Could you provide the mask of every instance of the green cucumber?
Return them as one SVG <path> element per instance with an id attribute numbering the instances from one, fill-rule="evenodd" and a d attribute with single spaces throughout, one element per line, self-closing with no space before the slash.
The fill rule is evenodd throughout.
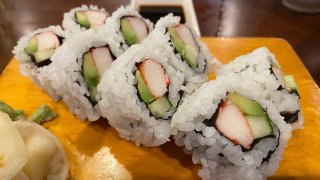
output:
<path id="1" fill-rule="evenodd" d="M 255 101 L 248 98 L 240 95 L 236 93 L 231 93 L 230 92 L 229 97 L 234 104 L 246 115 L 251 115 L 255 116 L 262 115 L 264 112 L 263 108 L 260 105 L 260 104 Z"/>
<path id="2" fill-rule="evenodd" d="M 250 116 L 245 116 L 248 122 L 254 137 L 254 139 L 255 139 L 267 136 L 273 134 L 273 128 L 270 120 L 267 115 L 268 114 L 264 114 L 264 115 L 257 116 L 253 116 L 249 115 Z"/>
<path id="3" fill-rule="evenodd" d="M 290 91 L 296 94 L 300 99 L 299 91 L 298 93 L 298 88 L 294 78 L 293 75 L 286 75 L 285 77 L 284 75 L 285 86 L 290 89 Z"/>
<path id="4" fill-rule="evenodd" d="M 159 118 L 163 116 L 163 114 L 171 109 L 172 105 L 170 101 L 167 97 L 166 95 L 165 95 L 161 97 L 156 100 L 147 106 L 150 111 L 155 118 Z"/>

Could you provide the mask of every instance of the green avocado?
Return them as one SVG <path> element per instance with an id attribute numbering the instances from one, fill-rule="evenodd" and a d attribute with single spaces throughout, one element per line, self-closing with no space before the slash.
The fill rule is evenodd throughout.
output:
<path id="1" fill-rule="evenodd" d="M 130 23 L 127 19 L 122 18 L 120 21 L 121 31 L 124 37 L 126 43 L 130 46 L 134 44 L 137 44 L 138 43 L 138 39 Z"/>
<path id="2" fill-rule="evenodd" d="M 176 50 L 180 55 L 182 59 L 186 61 L 189 66 L 193 69 L 196 69 L 197 67 L 197 62 L 198 54 L 199 54 L 197 49 L 193 46 L 189 44 L 185 44 L 176 31 L 173 27 L 168 28 L 168 30 L 169 32 L 175 48 Z"/>
<path id="3" fill-rule="evenodd" d="M 78 11 L 74 14 L 76 14 L 76 21 L 82 26 L 88 29 L 90 28 L 90 23 L 85 14 L 83 11 Z"/>
<path id="4" fill-rule="evenodd" d="M 231 93 L 230 92 L 229 97 L 234 104 L 246 115 L 250 115 L 257 116 L 264 114 L 264 110 L 263 109 L 257 102 L 246 97 L 240 95 L 236 93 Z"/>
<path id="5" fill-rule="evenodd" d="M 188 44 L 187 43 L 185 47 L 186 51 L 186 61 L 188 64 L 192 69 L 196 69 L 197 68 L 198 54 L 199 54 L 197 49 L 193 46 Z"/>
<path id="6" fill-rule="evenodd" d="M 159 118 L 162 117 L 165 112 L 169 111 L 172 106 L 171 102 L 170 101 L 167 97 L 166 95 L 165 95 L 161 97 L 156 100 L 147 106 L 150 111 L 155 118 Z"/>
<path id="7" fill-rule="evenodd" d="M 97 91 L 96 87 L 99 83 L 100 82 L 100 78 L 99 73 L 96 67 L 92 56 L 89 51 L 83 56 L 84 63 L 83 61 L 83 75 L 86 82 L 89 90 L 90 92 L 90 99 L 94 102 L 96 102 L 95 98 L 97 93 Z"/>
<path id="8" fill-rule="evenodd" d="M 250 116 L 245 116 L 248 122 L 253 134 L 254 138 L 255 139 L 267 136 L 273 134 L 273 128 L 270 120 L 267 115 L 268 114 L 264 114 L 259 116 L 254 116 L 248 115 Z"/>
<path id="9" fill-rule="evenodd" d="M 179 36 L 173 27 L 169 27 L 168 30 L 170 34 L 172 40 L 175 48 L 178 53 L 179 53 L 181 57 L 183 57 L 184 60 L 186 55 L 185 45 L 184 43 Z"/>
<path id="10" fill-rule="evenodd" d="M 25 52 L 30 55 L 34 55 L 34 54 L 37 50 L 37 41 L 36 37 L 32 37 L 29 41 L 27 47 L 25 48 Z"/>
<path id="11" fill-rule="evenodd" d="M 135 74 L 137 80 L 137 84 L 138 92 L 142 100 L 147 104 L 148 104 L 155 100 L 154 96 L 151 93 L 149 89 L 145 83 L 139 70 L 137 70 Z"/>
<path id="12" fill-rule="evenodd" d="M 34 54 L 35 59 L 36 63 L 39 63 L 45 60 L 50 59 L 50 58 L 53 54 L 55 50 L 56 49 L 47 49 L 45 50 L 39 51 L 35 53 Z"/>

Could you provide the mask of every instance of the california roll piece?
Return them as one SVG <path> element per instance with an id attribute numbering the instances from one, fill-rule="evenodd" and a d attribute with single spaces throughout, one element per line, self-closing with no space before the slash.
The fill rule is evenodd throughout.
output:
<path id="1" fill-rule="evenodd" d="M 98 94 L 96 88 L 100 81 L 100 79 L 104 73 L 110 66 L 116 58 L 118 56 L 123 53 L 119 48 L 118 50 L 119 45 L 108 38 L 98 33 L 92 29 L 78 34 L 74 36 L 66 42 L 66 46 L 58 53 L 53 58 L 55 61 L 50 69 L 51 77 L 50 81 L 52 85 L 63 100 L 69 107 L 70 111 L 82 120 L 88 119 L 92 121 L 97 120 L 101 115 L 97 103 Z"/>
<path id="2" fill-rule="evenodd" d="M 218 76 L 227 75 L 231 73 L 236 74 L 241 74 L 245 76 L 249 79 L 253 80 L 260 83 L 269 97 L 277 106 L 282 116 L 284 116 L 287 123 L 291 124 L 295 129 L 303 127 L 303 119 L 299 102 L 300 95 L 299 95 L 297 86 L 293 76 L 289 75 L 284 76 L 280 66 L 275 57 L 267 48 L 263 47 L 264 48 L 259 48 L 248 54 L 239 57 L 227 64 L 222 66 L 220 70 L 217 73 Z"/>
<path id="3" fill-rule="evenodd" d="M 71 32 L 72 33 L 77 33 L 88 30 L 88 29 L 92 28 L 97 30 L 98 29 L 103 25 L 104 25 L 109 15 L 109 13 L 103 8 L 99 9 L 97 6 L 91 5 L 89 6 L 85 5 L 81 5 L 83 6 L 72 9 L 68 12 L 64 14 L 64 18 L 62 24 L 63 28 L 67 31 Z"/>
<path id="4" fill-rule="evenodd" d="M 59 50 L 68 34 L 62 30 L 60 26 L 52 26 L 43 29 L 39 29 L 26 35 L 21 37 L 14 49 L 12 54 L 15 54 L 15 58 L 20 62 L 20 71 L 22 75 L 31 77 L 34 82 L 41 88 L 48 92 L 55 100 L 60 99 L 46 79 L 51 75 L 46 73 L 48 66 L 50 66 L 53 61 L 51 57 Z M 46 74 L 45 76 L 41 76 L 40 74 Z"/>
<path id="5" fill-rule="evenodd" d="M 276 105 L 265 96 L 264 91 L 260 84 L 245 77 L 240 75 L 231 75 L 227 76 L 220 76 L 214 81 L 210 81 L 204 84 L 190 96 L 184 100 L 173 117 L 171 123 L 172 130 L 177 145 L 184 147 L 186 151 L 192 153 L 192 162 L 202 164 L 202 168 L 198 174 L 204 179 L 263 179 L 267 176 L 271 176 L 276 171 L 282 157 L 283 152 L 289 138 L 291 138 L 292 127 L 284 122 L 283 118 L 278 110 Z"/>
<path id="6" fill-rule="evenodd" d="M 182 86 L 184 82 L 184 75 L 169 65 L 170 54 L 151 47 L 140 45 L 136 45 L 131 47 L 114 62 L 109 70 L 104 74 L 98 87 L 98 92 L 101 96 L 99 104 L 102 115 L 107 118 L 110 125 L 117 129 L 121 137 L 134 142 L 137 146 L 141 145 L 150 146 L 157 146 L 169 141 L 170 129 L 169 125 L 171 118 L 175 111 L 181 98 L 180 93 L 182 93 Z"/>
<path id="7" fill-rule="evenodd" d="M 220 62 L 215 59 L 210 52 L 206 45 L 201 41 L 200 37 L 196 34 L 194 30 L 189 27 L 188 25 L 180 23 L 180 17 L 174 16 L 171 13 L 158 21 L 155 27 L 155 31 L 157 31 L 158 36 L 169 36 L 170 38 L 169 42 L 175 55 L 177 60 L 171 62 L 172 65 L 186 74 L 188 79 L 195 76 L 193 75 L 202 75 L 207 76 L 211 70 L 216 70 L 220 66 Z"/>
<path id="8" fill-rule="evenodd" d="M 153 23 L 147 19 L 143 18 L 140 14 L 129 6 L 125 7 L 121 7 L 117 9 L 107 21 L 105 26 L 102 28 L 102 32 L 104 32 L 106 36 L 111 36 L 120 43 L 122 48 L 126 49 L 132 45 L 137 44 L 138 44 L 144 40 L 153 29 Z M 106 33 L 104 29 L 111 29 L 115 30 L 112 34 L 108 33 Z"/>

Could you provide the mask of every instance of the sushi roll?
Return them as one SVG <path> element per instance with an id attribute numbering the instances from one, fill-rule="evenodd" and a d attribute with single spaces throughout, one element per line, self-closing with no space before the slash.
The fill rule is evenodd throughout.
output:
<path id="1" fill-rule="evenodd" d="M 67 31 L 73 33 L 78 33 L 84 31 L 85 31 L 91 28 L 95 29 L 99 29 L 100 27 L 104 25 L 109 15 L 109 13 L 103 8 L 99 9 L 97 6 L 93 5 L 88 6 L 86 5 L 82 5 L 82 6 L 71 9 L 70 11 L 64 14 L 64 18 L 62 24 L 63 28 Z"/>
<path id="2" fill-rule="evenodd" d="M 299 95 L 297 86 L 294 79 L 292 75 L 286 75 L 285 77 L 281 71 L 281 68 L 274 55 L 266 48 L 262 47 L 257 49 L 250 53 L 239 57 L 227 64 L 222 66 L 220 70 L 218 70 L 217 75 L 226 75 L 231 73 L 238 74 L 246 74 L 247 78 L 251 79 L 258 82 L 262 82 L 261 85 L 267 92 L 271 92 L 273 93 L 268 93 L 270 98 L 277 106 L 282 116 L 285 117 L 285 121 L 290 124 L 296 129 L 298 128 L 302 128 L 303 124 L 303 119 L 299 102 L 300 95 Z"/>
<path id="3" fill-rule="evenodd" d="M 5 180 L 16 179 L 51 179 L 64 180 L 68 178 L 68 163 L 62 144 L 56 137 L 43 127 L 35 123 L 28 122 L 23 120 L 12 122 L 7 114 L 0 112 L 0 135 L 1 133 L 0 158 L 1 165 L 0 172 L 0 178 Z"/>
<path id="4" fill-rule="evenodd" d="M 32 80 L 41 88 L 48 92 L 53 99 L 58 100 L 59 96 L 55 93 L 51 86 L 47 83 L 46 78 L 51 74 L 46 73 L 48 66 L 51 66 L 52 60 L 52 55 L 56 53 L 64 43 L 64 41 L 69 35 L 62 30 L 60 26 L 52 26 L 43 29 L 39 29 L 24 36 L 20 38 L 17 44 L 14 48 L 13 53 L 15 57 L 20 63 L 20 71 L 22 75 L 31 77 Z M 40 76 L 41 73 L 46 76 Z"/>
<path id="5" fill-rule="evenodd" d="M 220 66 L 220 62 L 215 58 L 211 54 L 205 43 L 202 42 L 199 36 L 195 32 L 195 31 L 186 24 L 180 24 L 180 17 L 174 16 L 171 13 L 158 21 L 155 26 L 155 34 L 162 37 L 167 36 L 169 37 L 169 42 L 173 53 L 177 58 L 173 61 L 171 63 L 174 67 L 185 73 L 187 79 L 192 78 L 196 76 L 201 75 L 205 76 L 204 80 L 207 80 L 207 77 L 211 70 L 216 70 Z M 195 80 L 199 82 L 199 79 Z"/>
<path id="6" fill-rule="evenodd" d="M 121 47 L 125 50 L 132 45 L 137 44 L 144 40 L 153 29 L 153 23 L 147 19 L 143 18 L 140 14 L 131 7 L 127 6 L 128 7 L 121 7 L 117 9 L 107 21 L 103 28 L 101 30 L 106 36 L 110 36 L 117 40 L 118 40 L 121 45 Z M 107 29 L 111 29 L 116 30 L 111 33 L 110 35 L 110 30 Z"/>
<path id="7" fill-rule="evenodd" d="M 58 53 L 53 56 L 54 62 L 49 71 L 51 75 L 50 83 L 63 100 L 69 107 L 70 111 L 82 120 L 88 119 L 91 121 L 97 120 L 101 115 L 97 103 L 97 98 L 98 96 L 96 88 L 100 81 L 100 79 L 104 73 L 118 56 L 123 53 L 118 47 L 120 46 L 111 39 L 100 34 L 92 29 L 78 34 L 74 36 L 66 42 L 66 46 Z"/>
<path id="8" fill-rule="evenodd" d="M 139 44 L 131 47 L 114 62 L 109 70 L 104 74 L 98 87 L 98 93 L 102 96 L 99 105 L 103 117 L 107 118 L 110 125 L 114 127 L 119 133 L 122 138 L 132 141 L 138 146 L 142 145 L 147 146 L 158 146 L 169 140 L 170 134 L 170 120 L 176 109 L 181 98 L 182 86 L 184 82 L 184 77 L 182 72 L 178 71 L 169 65 L 170 55 L 170 51 L 164 51 Z"/>
<path id="9" fill-rule="evenodd" d="M 171 123 L 172 131 L 176 144 L 185 148 L 185 151 L 192 154 L 192 161 L 195 163 L 200 163 L 202 167 L 198 174 L 203 179 L 265 179 L 266 176 L 270 176 L 276 171 L 287 143 L 291 136 L 292 127 L 284 122 L 284 118 L 280 114 L 275 104 L 270 101 L 264 93 L 264 89 L 256 82 L 249 79 L 242 75 L 229 75 L 227 76 L 220 76 L 216 80 L 205 83 L 182 103 L 173 117 Z"/>

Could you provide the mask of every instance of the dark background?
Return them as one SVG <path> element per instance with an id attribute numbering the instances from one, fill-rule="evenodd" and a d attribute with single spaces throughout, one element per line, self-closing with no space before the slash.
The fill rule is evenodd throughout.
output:
<path id="1" fill-rule="evenodd" d="M 282 5 L 280 0 L 193 0 L 202 36 L 235 37 L 278 37 L 283 38 L 291 44 L 317 83 L 320 84 L 320 14 L 305 14 L 292 11 L 286 8 Z M 73 8 L 82 4 L 94 4 L 104 8 L 111 13 L 120 6 L 129 4 L 130 0 L 94 0 L 96 1 L 74 0 L 63 1 L 55 0 L 0 0 L 1 5 L 0 30 L 0 72 L 2 72 L 6 65 L 13 56 L 11 52 L 18 39 L 25 34 L 34 30 L 51 25 L 61 24 L 64 12 L 66 12 Z"/>

